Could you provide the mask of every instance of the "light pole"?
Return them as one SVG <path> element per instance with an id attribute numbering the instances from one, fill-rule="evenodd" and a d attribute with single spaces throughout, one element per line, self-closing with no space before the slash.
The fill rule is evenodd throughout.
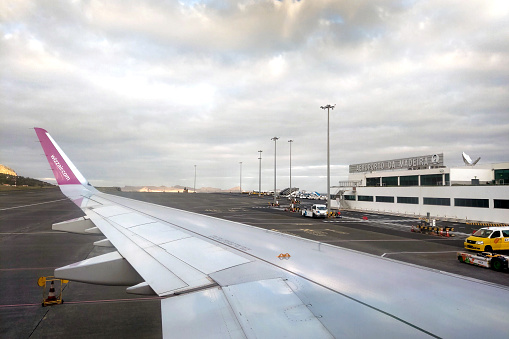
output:
<path id="1" fill-rule="evenodd" d="M 239 162 L 240 166 L 240 193 L 242 193 L 242 162 Z"/>
<path id="2" fill-rule="evenodd" d="M 275 206 L 277 202 L 276 195 L 276 143 L 279 138 L 278 137 L 274 137 L 270 139 L 273 140 L 275 144 L 274 159 L 274 204 Z"/>
<path id="3" fill-rule="evenodd" d="M 330 214 L 330 147 L 329 128 L 330 116 L 329 111 L 330 109 L 334 109 L 335 105 L 333 105 L 327 104 L 329 105 L 319 107 L 322 109 L 327 109 L 328 114 L 327 119 L 327 216 L 331 215 Z"/>
<path id="4" fill-rule="evenodd" d="M 257 151 L 259 152 L 259 159 L 258 157 L 259 161 L 259 197 L 261 194 L 261 162 L 262 158 L 261 156 L 262 150 Z"/>
<path id="5" fill-rule="evenodd" d="M 290 145 L 290 195 L 292 192 L 292 165 L 291 148 L 293 141 L 294 140 L 288 140 L 288 141 Z"/>
<path id="6" fill-rule="evenodd" d="M 196 192 L 196 165 L 194 165 L 195 170 L 194 177 L 194 186 L 193 190 L 195 194 Z"/>

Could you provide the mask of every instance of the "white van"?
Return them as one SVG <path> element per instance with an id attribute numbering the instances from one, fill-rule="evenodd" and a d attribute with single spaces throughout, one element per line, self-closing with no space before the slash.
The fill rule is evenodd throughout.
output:
<path id="1" fill-rule="evenodd" d="M 311 208 L 312 209 L 303 209 L 301 212 L 302 216 L 317 218 L 320 217 L 325 218 L 327 215 L 327 209 L 326 205 L 320 204 L 313 204 Z"/>

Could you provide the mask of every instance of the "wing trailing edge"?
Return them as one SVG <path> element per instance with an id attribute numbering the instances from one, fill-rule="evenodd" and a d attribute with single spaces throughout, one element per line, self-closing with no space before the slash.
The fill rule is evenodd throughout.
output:
<path id="1" fill-rule="evenodd" d="M 56 231 L 61 231 L 70 233 L 85 234 L 92 234 L 86 231 L 96 227 L 94 223 L 89 219 L 84 217 L 78 218 L 69 220 L 62 222 L 56 223 L 52 225 L 52 229 Z"/>
<path id="2" fill-rule="evenodd" d="M 144 281 L 143 279 L 123 257 L 116 251 L 88 259 L 59 268 L 55 270 L 55 277 L 57 278 L 94 284 L 122 286 L 127 286 L 136 285 Z"/>

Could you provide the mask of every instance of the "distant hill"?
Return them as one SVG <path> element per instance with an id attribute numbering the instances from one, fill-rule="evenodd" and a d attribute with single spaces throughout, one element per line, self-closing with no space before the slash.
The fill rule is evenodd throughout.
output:
<path id="1" fill-rule="evenodd" d="M 34 187 L 50 187 L 55 185 L 50 184 L 46 182 L 31 178 L 20 176 L 9 174 L 0 173 L 0 186 L 16 186 L 21 187 L 19 186 Z"/>
<path id="2" fill-rule="evenodd" d="M 193 187 L 188 187 L 176 185 L 169 187 L 165 186 L 126 186 L 121 188 L 121 191 L 128 192 L 169 192 L 178 193 L 176 192 L 182 193 L 187 188 L 188 192 L 193 192 Z M 239 192 L 239 187 L 234 188 L 227 190 L 223 190 L 219 188 L 207 187 L 203 187 L 201 188 L 197 188 L 196 191 L 198 193 L 207 193 L 230 192 Z"/>
<path id="3" fill-rule="evenodd" d="M 17 176 L 17 173 L 12 169 L 4 165 L 0 164 L 0 174 L 4 174 L 13 176 Z"/>

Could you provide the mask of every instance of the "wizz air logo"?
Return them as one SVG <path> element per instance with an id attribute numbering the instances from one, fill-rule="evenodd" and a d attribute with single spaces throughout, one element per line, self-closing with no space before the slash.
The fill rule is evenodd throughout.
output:
<path id="1" fill-rule="evenodd" d="M 63 167 L 59 162 L 57 158 L 53 155 L 51 155 L 51 158 L 56 166 L 61 172 L 61 173 L 66 179 L 68 182 L 71 179 Z"/>

